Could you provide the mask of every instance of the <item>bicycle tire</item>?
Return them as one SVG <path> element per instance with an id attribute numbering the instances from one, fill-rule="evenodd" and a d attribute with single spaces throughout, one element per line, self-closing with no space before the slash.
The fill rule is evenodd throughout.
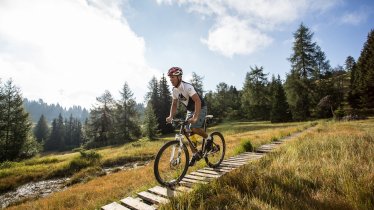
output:
<path id="1" fill-rule="evenodd" d="M 223 160 L 225 155 L 226 148 L 225 141 L 223 135 L 219 132 L 216 131 L 210 134 L 210 135 L 213 139 L 213 148 L 217 149 L 218 147 L 218 151 L 214 153 L 208 154 L 208 155 L 204 157 L 206 163 L 209 167 L 214 168 L 219 166 Z"/>
<path id="2" fill-rule="evenodd" d="M 179 140 L 174 140 L 166 143 L 162 146 L 156 156 L 154 163 L 154 174 L 157 181 L 163 186 L 170 187 L 174 186 L 179 183 L 182 178 L 184 177 L 187 172 L 189 165 L 189 155 L 187 147 L 183 144 L 181 148 Z M 179 164 L 176 158 L 170 156 L 176 156 L 175 152 L 181 152 L 180 157 Z"/>

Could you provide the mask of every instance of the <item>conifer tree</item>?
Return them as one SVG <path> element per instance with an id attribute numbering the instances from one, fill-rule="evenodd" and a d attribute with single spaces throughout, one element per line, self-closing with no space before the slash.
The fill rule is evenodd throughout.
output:
<path id="1" fill-rule="evenodd" d="M 58 118 L 53 119 L 52 124 L 51 134 L 50 134 L 49 138 L 46 142 L 44 146 L 45 150 L 48 151 L 61 151 L 65 150 L 65 127 L 64 120 L 61 114 L 59 114 Z"/>
<path id="2" fill-rule="evenodd" d="M 138 124 L 139 115 L 137 112 L 136 107 L 137 105 L 129 86 L 126 81 L 123 86 L 122 91 L 120 91 L 121 98 L 117 104 L 116 117 L 116 121 L 115 125 L 116 133 L 115 138 L 117 139 L 116 143 L 123 143 L 139 137 L 141 133 L 140 128 Z"/>
<path id="3" fill-rule="evenodd" d="M 50 129 L 49 128 L 46 120 L 43 114 L 42 114 L 37 123 L 37 124 L 34 129 L 34 134 L 36 138 L 36 140 L 40 143 L 44 143 L 48 138 L 50 133 Z"/>
<path id="4" fill-rule="evenodd" d="M 355 109 L 359 108 L 360 100 L 358 86 L 357 88 L 358 82 L 358 77 L 359 77 L 357 69 L 357 64 L 353 57 L 352 56 L 348 56 L 345 63 L 346 70 L 350 76 L 350 83 L 348 97 L 348 102 L 350 106 L 354 109 Z"/>
<path id="5" fill-rule="evenodd" d="M 192 77 L 190 81 L 191 83 L 194 87 L 197 93 L 202 97 L 203 97 L 204 90 L 203 87 L 203 81 L 204 77 L 198 75 L 197 73 L 193 72 L 192 73 Z"/>
<path id="6" fill-rule="evenodd" d="M 158 128 L 159 127 L 158 124 L 154 109 L 153 108 L 151 103 L 148 103 L 147 107 L 146 107 L 144 119 L 142 133 L 143 131 L 143 136 L 144 136 L 150 140 L 152 140 L 158 137 L 159 133 Z"/>
<path id="7" fill-rule="evenodd" d="M 243 89 L 242 98 L 241 103 L 242 101 L 242 109 L 247 119 L 256 120 L 268 120 L 269 118 L 271 105 L 270 104 L 270 97 L 267 86 L 268 86 L 268 82 L 266 76 L 268 75 L 263 73 L 263 67 L 259 67 L 255 66 L 254 68 L 250 67 L 251 71 L 247 73 Z"/>
<path id="8" fill-rule="evenodd" d="M 13 160 L 19 157 L 21 151 L 23 146 L 28 140 L 31 129 L 31 124 L 28 118 L 28 113 L 24 111 L 23 104 L 23 100 L 21 94 L 20 89 L 14 85 L 12 80 L 8 80 L 3 86 L 0 82 L 0 161 L 9 160 Z"/>
<path id="9" fill-rule="evenodd" d="M 316 72 L 317 63 L 315 57 L 316 59 L 316 43 L 312 42 L 313 33 L 306 27 L 302 23 L 294 35 L 294 39 L 293 52 L 289 60 L 291 63 L 291 73 L 287 75 L 285 86 L 286 93 L 288 102 L 289 103 L 294 120 L 305 120 L 310 117 L 311 99 L 309 94 L 312 90 L 311 85 L 312 79 L 316 80 L 315 79 L 320 72 Z M 323 55 L 320 53 L 319 57 L 323 58 Z M 320 62 L 320 65 L 323 65 L 323 62 Z"/>
<path id="10" fill-rule="evenodd" d="M 160 96 L 159 97 L 159 101 L 160 105 L 159 110 L 156 115 L 159 115 L 158 120 L 159 128 L 162 134 L 165 134 L 173 132 L 173 128 L 171 124 L 166 124 L 165 121 L 166 117 L 169 116 L 171 103 L 172 97 L 171 99 L 171 94 L 168 83 L 164 75 L 162 75 L 162 76 L 159 83 L 159 92 Z"/>
<path id="11" fill-rule="evenodd" d="M 367 40 L 364 45 L 359 58 L 357 62 L 357 68 L 355 74 L 355 80 L 354 85 L 356 89 L 357 94 L 359 95 L 360 99 L 359 103 L 360 107 L 369 109 L 374 108 L 374 30 L 371 30 L 368 35 Z"/>
<path id="12" fill-rule="evenodd" d="M 277 80 L 273 75 L 271 84 L 272 90 L 272 104 L 270 116 L 270 119 L 272 123 L 281 122 L 287 122 L 291 120 L 292 118 L 291 112 L 290 112 L 288 103 L 287 102 L 286 96 L 279 74 Z"/>
<path id="13" fill-rule="evenodd" d="M 90 113 L 90 118 L 88 126 L 86 129 L 86 133 L 89 140 L 87 147 L 96 147 L 105 146 L 110 144 L 110 139 L 112 139 L 114 130 L 113 128 L 114 120 L 114 114 L 115 102 L 110 92 L 107 89 L 101 96 L 96 98 L 98 105 L 94 106 Z"/>

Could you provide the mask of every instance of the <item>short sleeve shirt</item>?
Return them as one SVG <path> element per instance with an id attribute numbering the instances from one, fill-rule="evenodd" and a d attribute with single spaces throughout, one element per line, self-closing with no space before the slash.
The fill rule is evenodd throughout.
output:
<path id="1" fill-rule="evenodd" d="M 177 99 L 186 107 L 188 111 L 194 111 L 195 107 L 195 104 L 193 100 L 192 101 L 192 96 L 197 93 L 200 99 L 203 107 L 205 105 L 204 101 L 200 95 L 196 92 L 195 88 L 190 84 L 183 81 L 182 81 L 180 85 L 176 88 L 174 87 L 172 91 L 172 97 L 173 99 Z"/>

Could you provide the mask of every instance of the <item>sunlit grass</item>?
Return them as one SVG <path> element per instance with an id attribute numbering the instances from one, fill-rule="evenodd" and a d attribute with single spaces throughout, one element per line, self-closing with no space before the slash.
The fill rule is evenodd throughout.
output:
<path id="1" fill-rule="evenodd" d="M 76 184 L 61 192 L 55 193 L 47 197 L 12 207 L 11 209 L 92 209 L 99 208 L 104 205 L 146 189 L 157 184 L 153 174 L 153 160 L 147 166 L 127 171 L 120 171 L 116 173 L 105 176 L 95 178 L 84 183 Z M 256 146 L 273 141 L 275 138 L 279 138 L 298 131 L 310 126 L 310 122 L 273 124 L 266 122 L 257 123 L 249 122 L 243 122 L 235 123 L 231 122 L 222 124 L 210 128 L 209 131 L 215 130 L 220 131 L 224 134 L 227 148 L 226 155 L 226 159 L 236 153 L 236 149 L 242 140 L 250 140 L 252 145 Z M 173 139 L 173 134 L 167 137 L 161 138 L 155 141 L 148 141 L 142 140 L 126 144 L 122 146 L 102 148 L 95 151 L 101 155 L 101 164 L 112 164 L 126 160 L 132 160 L 133 156 L 142 157 L 155 156 L 160 147 L 167 141 Z M 39 173 L 42 178 L 49 171 L 57 171 L 65 167 L 75 158 L 79 156 L 79 153 L 70 153 L 68 154 L 57 154 L 44 157 L 39 157 L 32 161 L 35 165 L 28 165 L 29 169 L 24 168 L 26 164 L 18 169 L 15 167 L 5 176 L 0 178 L 1 182 L 7 178 L 12 178 L 28 174 L 32 177 Z M 96 173 L 96 168 L 79 171 L 74 176 L 83 180 L 86 173 Z M 190 171 L 207 165 L 201 160 L 195 167 L 189 169 Z M 0 174 L 6 170 L 0 169 Z M 41 178 L 37 176 L 35 179 Z"/>
<path id="2" fill-rule="evenodd" d="M 274 152 L 267 155 L 263 158 L 228 174 L 208 185 L 199 186 L 193 193 L 172 200 L 171 204 L 164 207 L 164 209 L 287 209 L 374 209 L 374 119 L 365 121 L 351 122 L 340 122 L 324 123 L 309 133 L 287 143 Z"/>

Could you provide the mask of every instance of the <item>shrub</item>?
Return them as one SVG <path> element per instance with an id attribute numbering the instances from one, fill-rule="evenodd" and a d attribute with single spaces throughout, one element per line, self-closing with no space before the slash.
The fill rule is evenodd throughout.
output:
<path id="1" fill-rule="evenodd" d="M 343 118 L 345 115 L 345 111 L 342 109 L 338 109 L 334 111 L 334 114 L 335 120 L 339 120 Z"/>
<path id="2" fill-rule="evenodd" d="M 80 152 L 80 156 L 73 159 L 70 163 L 68 169 L 70 172 L 74 172 L 79 171 L 84 168 L 86 168 L 90 166 L 98 165 L 100 163 L 101 155 L 98 153 L 92 150 L 84 151 L 86 150 L 81 150 Z"/>
<path id="3" fill-rule="evenodd" d="M 249 152 L 254 151 L 253 145 L 252 144 L 250 140 L 242 140 L 239 146 L 235 151 L 236 154 L 239 154 L 245 152 Z"/>

